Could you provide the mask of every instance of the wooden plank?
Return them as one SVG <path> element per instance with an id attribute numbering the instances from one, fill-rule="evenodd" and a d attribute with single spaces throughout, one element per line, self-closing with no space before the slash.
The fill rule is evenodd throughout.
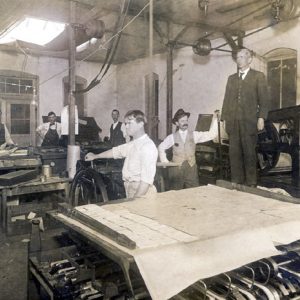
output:
<path id="1" fill-rule="evenodd" d="M 74 218 L 78 220 L 83 222 L 90 227 L 100 232 L 114 241 L 123 246 L 130 249 L 135 249 L 136 247 L 136 243 L 130 239 L 125 235 L 117 232 L 104 224 L 99 222 L 97 222 L 92 218 L 78 211 L 74 211 L 74 215 L 73 213 Z"/>
<path id="2" fill-rule="evenodd" d="M 217 186 L 225 188 L 232 190 L 236 190 L 245 192 L 268 198 L 270 198 L 281 201 L 291 203 L 298 204 L 300 203 L 300 199 L 284 195 L 279 194 L 269 191 L 264 190 L 257 188 L 247 186 L 223 180 L 217 180 L 216 183 Z"/>
<path id="3" fill-rule="evenodd" d="M 47 213 L 51 217 L 55 220 L 59 222 L 70 231 L 75 232 L 81 236 L 89 243 L 96 245 L 98 249 L 101 249 L 105 255 L 118 263 L 123 262 L 133 263 L 134 262 L 131 250 L 124 247 L 120 246 L 115 242 L 108 238 L 100 232 L 97 231 L 75 220 L 72 217 L 64 215 L 56 211 L 52 211 Z"/>

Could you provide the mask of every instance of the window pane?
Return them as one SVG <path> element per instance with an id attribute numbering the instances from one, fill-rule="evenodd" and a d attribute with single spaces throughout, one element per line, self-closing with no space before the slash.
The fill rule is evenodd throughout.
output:
<path id="1" fill-rule="evenodd" d="M 30 134 L 30 120 L 11 120 L 11 134 Z"/>
<path id="2" fill-rule="evenodd" d="M 0 93 L 5 93 L 5 78 L 4 77 L 0 77 Z"/>
<path id="3" fill-rule="evenodd" d="M 19 79 L 7 78 L 6 83 L 6 93 L 14 93 L 19 94 Z"/>
<path id="4" fill-rule="evenodd" d="M 296 98 L 297 100 L 296 91 L 297 87 L 296 89 L 297 71 L 296 73 L 297 65 L 296 67 L 297 62 L 296 58 L 294 59 L 287 59 L 282 61 L 282 107 L 288 107 L 296 105 Z"/>
<path id="5" fill-rule="evenodd" d="M 23 94 L 33 94 L 33 81 L 31 80 L 20 80 L 20 93 Z"/>
<path id="6" fill-rule="evenodd" d="M 11 104 L 11 119 L 25 119 L 27 107 L 30 105 L 16 104 Z"/>
<path id="7" fill-rule="evenodd" d="M 28 104 L 11 104 L 11 134 L 30 134 L 30 105 Z"/>
<path id="8" fill-rule="evenodd" d="M 271 97 L 271 110 L 278 109 L 280 108 L 280 75 L 281 71 L 280 64 L 281 66 L 281 61 L 273 61 L 268 63 L 268 83 L 270 87 Z"/>

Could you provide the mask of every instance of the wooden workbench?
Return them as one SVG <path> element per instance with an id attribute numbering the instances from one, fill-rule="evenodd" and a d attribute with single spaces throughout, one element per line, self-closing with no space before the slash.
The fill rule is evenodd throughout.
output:
<path id="1" fill-rule="evenodd" d="M 41 181 L 40 179 L 14 185 L 10 186 L 0 186 L 0 195 L 1 199 L 0 212 L 2 228 L 5 229 L 7 222 L 7 199 L 10 197 L 24 195 L 29 194 L 49 192 L 60 191 L 65 191 L 66 200 L 68 198 L 69 190 L 69 186 L 70 178 L 49 177 L 46 181 Z"/>

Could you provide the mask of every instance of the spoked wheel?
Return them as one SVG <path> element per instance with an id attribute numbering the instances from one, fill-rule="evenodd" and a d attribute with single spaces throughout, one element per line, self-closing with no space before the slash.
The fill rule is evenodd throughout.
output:
<path id="1" fill-rule="evenodd" d="M 77 172 L 73 180 L 71 187 L 70 197 L 72 206 L 76 206 L 93 203 L 106 202 L 108 201 L 107 190 L 106 192 L 106 187 L 102 179 L 101 175 L 94 170 L 90 168 L 86 168 L 81 170 Z"/>
<path id="2" fill-rule="evenodd" d="M 261 133 L 258 134 L 258 152 L 257 150 L 258 165 L 261 172 L 266 172 L 275 167 L 279 159 L 280 153 L 279 149 L 277 149 L 276 144 L 278 145 L 280 143 L 280 139 L 279 134 L 273 123 L 269 121 L 265 121 L 265 130 Z"/>

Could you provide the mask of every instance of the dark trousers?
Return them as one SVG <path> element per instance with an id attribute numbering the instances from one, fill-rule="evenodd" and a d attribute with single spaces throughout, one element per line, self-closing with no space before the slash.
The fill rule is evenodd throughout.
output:
<path id="1" fill-rule="evenodd" d="M 231 181 L 236 183 L 250 185 L 257 185 L 257 161 L 256 150 L 257 136 L 256 134 L 250 135 L 248 134 L 242 121 L 236 121 L 234 129 L 229 136 L 229 150 L 231 170 Z"/>
<path id="2" fill-rule="evenodd" d="M 192 166 L 189 165 L 188 161 L 184 161 L 180 167 L 169 167 L 168 178 L 168 189 L 173 190 L 177 190 L 185 188 L 190 188 L 199 186 L 199 181 L 197 164 L 196 163 Z"/>

